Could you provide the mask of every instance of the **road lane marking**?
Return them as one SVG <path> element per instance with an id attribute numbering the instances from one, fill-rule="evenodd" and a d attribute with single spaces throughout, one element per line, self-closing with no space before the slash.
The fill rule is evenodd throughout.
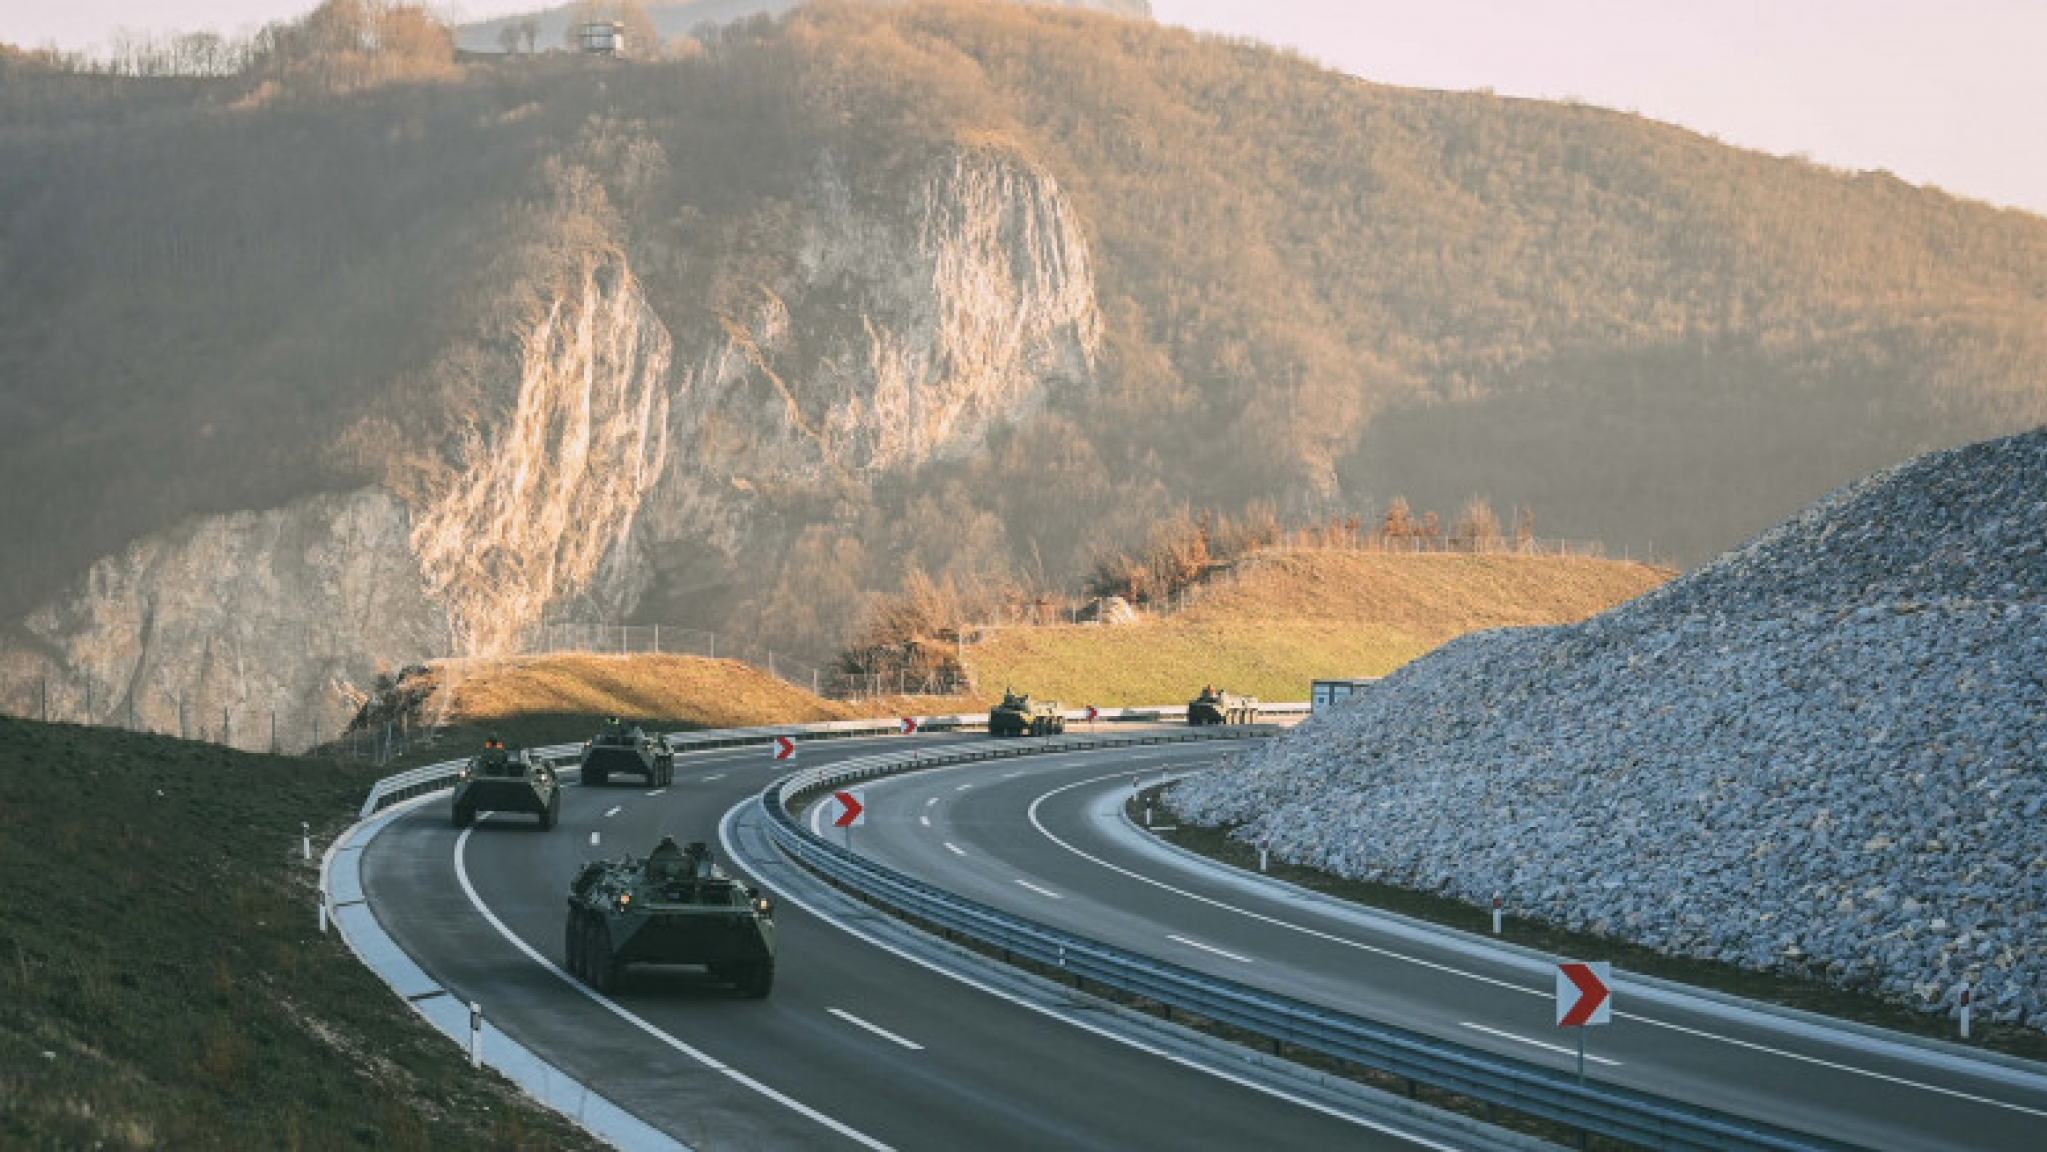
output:
<path id="1" fill-rule="evenodd" d="M 963 791 L 968 790 L 974 787 L 973 783 L 969 782 L 964 784 L 959 785 L 953 790 L 958 791 Z"/>
<path id="2" fill-rule="evenodd" d="M 1551 987 L 1533 988 L 1309 927 L 1186 890 L 1115 864 L 1077 848 L 1050 831 L 1039 816 L 1042 803 L 1066 791 L 1125 778 L 1122 772 L 1065 784 L 1040 795 L 1027 810 L 1030 821 L 1044 837 L 1076 856 L 1109 870 L 1176 895 L 1327 942 L 1530 996 L 1552 998 Z M 1964 1101 L 2047 1118 L 2046 1110 L 1796 1052 L 1636 1014 L 1615 1011 L 1615 1017 L 1777 1057 Z"/>
<path id="3" fill-rule="evenodd" d="M 1060 893 L 1044 888 L 1025 880 L 1017 879 L 1016 883 L 1032 891 L 1052 899 L 1064 899 Z"/>
<path id="4" fill-rule="evenodd" d="M 1494 1036 L 1565 1055 L 1577 1055 L 1575 1049 L 1560 1045 L 1548 1043 L 1472 1022 L 1460 1022 L 1461 1026 Z M 1622 1062 L 1586 1053 L 1583 1058 L 1587 1061 L 1615 1067 L 1621 1066 Z"/>
<path id="5" fill-rule="evenodd" d="M 665 793 L 666 788 L 662 788 L 643 793 L 650 798 L 659 797 Z"/>
<path id="6" fill-rule="evenodd" d="M 843 1020 L 912 1051 L 923 1051 L 923 1046 L 888 1031 L 876 1025 L 855 1016 L 838 1008 L 828 1008 L 829 1013 Z"/>
<path id="7" fill-rule="evenodd" d="M 726 773 L 719 773 L 701 777 L 705 782 L 714 781 L 724 778 Z"/>
<path id="8" fill-rule="evenodd" d="M 919 819 L 922 826 L 929 827 L 932 825 L 928 815 L 921 815 Z"/>
<path id="9" fill-rule="evenodd" d="M 968 854 L 956 845 L 950 842 L 945 842 L 944 847 L 958 856 L 964 857 Z"/>
<path id="10" fill-rule="evenodd" d="M 610 818 L 615 816 L 623 810 L 623 805 L 613 807 L 604 813 L 605 818 Z"/>
<path id="11" fill-rule="evenodd" d="M 1250 958 L 1226 951 L 1222 949 L 1180 936 L 1169 934 L 1166 938 L 1178 943 L 1208 952 L 1236 961 L 1244 963 L 1254 963 Z"/>
<path id="12" fill-rule="evenodd" d="M 1218 1066 L 1203 1063 L 1050 1006 L 1033 1001 L 904 948 L 784 889 L 780 897 L 850 936 L 916 966 L 1009 1003 L 1018 1008 L 1190 1070 L 1368 1130 L 1395 1136 L 1433 1152 L 1459 1152 L 1456 1148 L 1362 1114 L 1344 1111 L 1318 1100 L 1287 1092 L 1268 1083 L 1260 1083 Z M 719 839 L 728 859 L 744 862 L 746 856 L 735 846 L 734 831 L 743 811 L 755 802 L 745 801 L 728 810 L 719 823 Z"/>
<path id="13" fill-rule="evenodd" d="M 596 831 L 591 831 L 589 842 L 592 847 L 598 846 L 600 842 L 600 833 Z"/>
<path id="14" fill-rule="evenodd" d="M 467 873 L 465 849 L 473 828 L 463 830 L 453 848 L 455 872 L 461 888 L 477 912 L 508 942 L 570 987 L 625 1022 L 695 1062 L 784 1107 L 877 1152 L 895 1152 L 892 1147 L 789 1096 L 673 1036 L 587 986 L 514 933 L 483 901 Z"/>
<path id="15" fill-rule="evenodd" d="M 936 805 L 939 801 L 939 797 L 931 797 L 926 799 L 926 808 L 931 807 Z"/>

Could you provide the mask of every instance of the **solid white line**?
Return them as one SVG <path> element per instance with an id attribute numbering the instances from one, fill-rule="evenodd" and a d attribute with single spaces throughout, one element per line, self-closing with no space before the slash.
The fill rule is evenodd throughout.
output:
<path id="1" fill-rule="evenodd" d="M 583 984 L 512 932 L 482 900 L 471 882 L 466 869 L 465 848 L 473 828 L 463 830 L 455 844 L 453 855 L 458 882 L 475 909 L 510 943 L 544 969 L 614 1015 L 709 1070 L 722 1074 L 735 1082 L 876 1152 L 893 1152 L 893 1148 L 778 1091 L 665 1032 Z"/>
<path id="2" fill-rule="evenodd" d="M 1461 1026 L 1509 1040 L 1514 1041 L 1550 1051 L 1573 1056 L 1577 1055 L 1576 1049 L 1536 1040 L 1472 1022 L 1460 1022 Z M 1618 1067 L 1622 1062 L 1586 1053 L 1584 1058 L 1589 1062 Z"/>
<path id="3" fill-rule="evenodd" d="M 955 854 L 964 857 L 968 854 L 951 842 L 945 842 L 944 847 Z"/>
<path id="4" fill-rule="evenodd" d="M 1064 899 L 1060 893 L 1044 888 L 1025 880 L 1017 879 L 1016 883 L 1032 891 L 1052 899 Z"/>
<path id="5" fill-rule="evenodd" d="M 867 930 L 837 918 L 786 890 L 781 897 L 842 932 L 903 960 L 1034 1013 L 1183 1067 L 1363 1128 L 1406 1139 L 1433 1152 L 1459 1152 L 1452 1146 L 1433 1142 L 1405 1130 L 1252 1080 L 1215 1066 L 1206 1065 L 1094 1023 L 1030 1001 L 953 968 L 946 967 L 876 936 Z M 720 842 L 728 859 L 738 861 L 743 858 L 733 843 L 732 830 L 741 810 L 755 802 L 748 799 L 728 810 L 719 825 Z"/>
<path id="6" fill-rule="evenodd" d="M 1167 939 L 1230 959 L 1244 963 L 1253 963 L 1250 958 L 1226 951 L 1222 949 L 1183 937 L 1169 934 Z"/>
<path id="7" fill-rule="evenodd" d="M 1066 784 L 1042 794 L 1028 808 L 1029 821 L 1049 840 L 1073 854 L 1109 870 L 1176 895 L 1335 944 L 1531 996 L 1550 998 L 1554 993 L 1547 988 L 1533 988 L 1319 930 L 1182 889 L 1084 852 L 1052 833 L 1040 819 L 1040 805 L 1062 792 L 1124 778 L 1120 772 Z M 2047 1111 L 1938 1085 L 1910 1079 L 1635 1014 L 1615 1011 L 1613 1016 L 1765 1054 L 1957 1099 L 2030 1115 L 2047 1116 Z"/>
<path id="8" fill-rule="evenodd" d="M 615 817 L 622 810 L 622 806 L 614 806 L 604 814 L 605 818 Z"/>
<path id="9" fill-rule="evenodd" d="M 840 1009 L 834 1007 L 827 1010 L 830 1014 L 912 1051 L 923 1051 L 923 1046 L 892 1033 Z"/>

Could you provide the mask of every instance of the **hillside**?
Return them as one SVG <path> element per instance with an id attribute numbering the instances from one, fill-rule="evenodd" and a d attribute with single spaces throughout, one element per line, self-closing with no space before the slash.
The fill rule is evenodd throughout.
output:
<path id="1" fill-rule="evenodd" d="M 319 847 L 350 823 L 376 771 L 364 765 L 243 754 L 212 746 L 114 731 L 0 720 L 0 1121 L 0 1144 L 12 1148 L 581 1149 L 599 1146 L 568 1121 L 536 1106 L 494 1073 L 472 1073 L 462 1051 L 422 1021 L 334 936 L 320 936 L 314 916 Z M 316 856 L 300 859 L 301 820 L 312 824 Z"/>
<path id="2" fill-rule="evenodd" d="M 1179 612 L 1122 626 L 1011 626 L 987 632 L 966 651 L 966 663 L 981 694 L 993 699 L 1006 685 L 1074 705 L 1123 706 L 1184 702 L 1206 682 L 1271 701 L 1305 701 L 1312 679 L 1381 676 L 1458 636 L 1480 629 L 1573 623 L 1658 587 L 1671 573 L 1644 565 L 1587 558 L 1442 553 L 1411 555 L 1332 550 L 1299 550 L 1259 555 L 1216 580 Z"/>
<path id="3" fill-rule="evenodd" d="M 292 732 L 333 731 L 380 666 L 511 651 L 544 620 L 638 621 L 719 632 L 823 664 L 908 568 L 986 586 L 1070 585 L 1098 553 L 1189 507 L 1374 517 L 1396 494 L 1443 509 L 1474 495 L 1536 511 L 1540 533 L 1695 563 L 1832 486 L 1920 450 L 2028 427 L 2047 417 L 2047 221 L 1864 175 L 1745 152 L 1642 118 L 1585 107 L 1375 86 L 1257 46 L 1079 9 L 929 3 L 815 5 L 727 28 L 687 59 L 635 64 L 528 55 L 329 92 L 293 73 L 147 81 L 55 73 L 0 56 L 0 531 L 27 542 L 0 572 L 0 702 L 33 714 L 42 695 L 174 731 L 181 711 L 221 716 L 247 741 L 267 710 L 293 714 Z"/>
<path id="4" fill-rule="evenodd" d="M 1982 1013 L 1998 1023 L 2047 1030 L 2047 862 L 2039 830 L 2047 792 L 2040 754 L 2047 740 L 2047 429 L 1918 458 L 1839 490 L 1749 544 L 1612 612 L 1566 628 L 1478 633 L 1451 643 L 1232 766 L 1174 787 L 1168 801 L 1186 821 L 1224 827 L 1245 843 L 1268 837 L 1273 855 L 1343 876 L 1431 892 L 1476 905 L 1499 890 L 1516 914 L 1635 942 L 1648 948 L 1870 992 L 1923 1013 L 1952 1012 L 1966 980 Z"/>

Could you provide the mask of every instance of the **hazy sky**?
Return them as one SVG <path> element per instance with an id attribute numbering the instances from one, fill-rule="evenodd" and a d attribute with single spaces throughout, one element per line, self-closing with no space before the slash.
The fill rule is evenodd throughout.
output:
<path id="1" fill-rule="evenodd" d="M 1489 88 L 1504 95 L 1578 99 L 1684 125 L 1734 144 L 1799 155 L 1847 169 L 1880 168 L 1972 198 L 2047 212 L 2047 0 L 1151 0 L 1160 21 L 1270 41 L 1357 76 L 1386 83 L 1445 89 Z M 77 50 L 107 46 L 116 27 L 239 33 L 310 10 L 314 0 L 0 0 L 0 41 Z M 431 6 L 462 20 L 552 6 L 547 0 L 468 0 Z"/>

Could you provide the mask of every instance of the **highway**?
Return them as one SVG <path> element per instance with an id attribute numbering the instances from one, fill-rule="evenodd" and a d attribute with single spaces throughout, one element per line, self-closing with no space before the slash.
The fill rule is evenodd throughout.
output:
<path id="1" fill-rule="evenodd" d="M 690 968 L 632 968 L 609 1000 L 591 993 L 559 970 L 567 882 L 584 858 L 648 851 L 663 833 L 687 841 L 749 836 L 742 820 L 721 830 L 721 819 L 782 771 L 761 749 L 679 756 L 672 788 L 568 786 L 558 829 L 541 833 L 528 817 L 486 818 L 467 831 L 450 828 L 445 797 L 423 804 L 392 823 L 363 854 L 364 891 L 383 928 L 452 995 L 481 1003 L 498 1028 L 681 1143 L 694 1148 L 1105 1149 L 1220 1147 L 1313 1148 L 1451 1148 L 1472 1144 L 1427 1118 L 1370 1116 L 1340 1095 L 1254 1085 L 1261 1075 L 1201 1071 L 1187 1051 L 1138 1046 L 1112 1038 L 1101 1006 L 1063 993 L 1041 1003 L 991 981 L 983 988 L 946 976 L 904 951 L 881 950 L 848 930 L 883 918 L 856 905 L 822 919 L 797 900 L 778 899 L 779 973 L 771 999 L 748 1001 Z M 807 765 L 901 744 L 847 740 L 805 746 Z M 925 747 L 957 737 L 918 737 Z"/>
<path id="2" fill-rule="evenodd" d="M 1550 966 L 1421 933 L 1337 903 L 1207 865 L 1151 844 L 1119 815 L 1135 779 L 1203 765 L 1226 753 L 1210 745 L 1042 756 L 910 774 L 866 785 L 867 821 L 854 844 L 860 854 L 988 905 L 1183 965 L 1519 1058 L 1576 1067 L 1575 1036 L 1554 1026 L 1554 975 Z M 1587 1030 L 1588 1076 L 1873 1148 L 2035 1149 L 2047 1131 L 2047 1082 L 2039 1074 L 1867 1039 L 1856 1032 L 1798 1026 L 1774 1015 L 1717 1010 L 1713 1003 L 1622 986 L 1613 1025 Z"/>

